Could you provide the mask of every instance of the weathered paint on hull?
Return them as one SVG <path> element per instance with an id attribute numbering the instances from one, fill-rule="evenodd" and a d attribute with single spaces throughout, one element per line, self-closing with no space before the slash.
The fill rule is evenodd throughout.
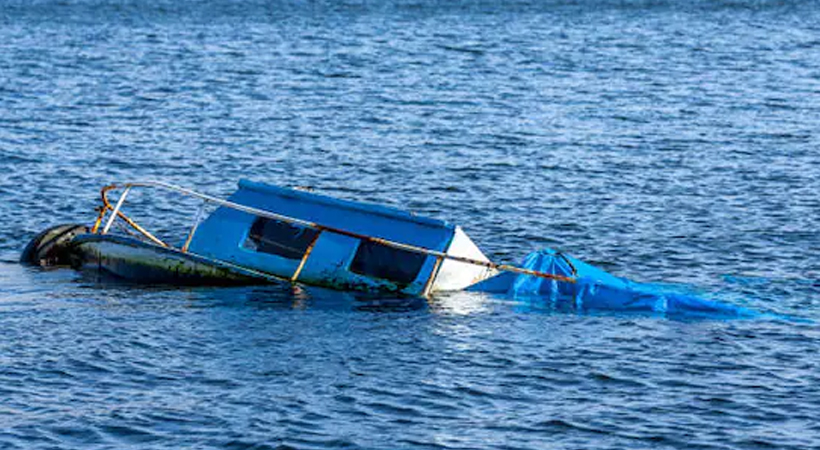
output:
<path id="1" fill-rule="evenodd" d="M 126 237 L 110 235 L 86 234 L 76 237 L 73 241 L 76 267 L 85 270 L 106 272 L 118 278 L 140 283 L 190 285 L 224 285 L 249 284 L 291 283 L 286 277 L 262 272 L 230 263 L 155 245 Z M 369 292 L 381 292 L 412 296 L 414 293 L 402 292 L 401 287 L 389 282 L 382 282 L 364 277 L 354 282 L 336 277 L 334 273 L 328 272 L 309 279 L 299 279 L 303 283 L 337 290 Z"/>
<path id="2" fill-rule="evenodd" d="M 103 271 L 123 279 L 143 283 L 199 285 L 223 285 L 273 283 L 282 281 L 275 277 L 190 254 L 141 242 L 134 239 L 108 235 L 95 235 L 89 234 L 80 236 L 74 239 L 75 253 L 78 259 L 77 264 L 80 268 Z"/>

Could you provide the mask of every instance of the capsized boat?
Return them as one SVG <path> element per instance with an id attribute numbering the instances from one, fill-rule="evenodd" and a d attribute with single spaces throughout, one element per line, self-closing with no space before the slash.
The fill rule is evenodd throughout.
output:
<path id="1" fill-rule="evenodd" d="M 241 179 L 237 191 L 226 200 L 161 182 L 131 182 L 103 187 L 101 194 L 102 204 L 93 226 L 61 225 L 44 230 L 31 241 L 21 255 L 21 262 L 43 266 L 66 266 L 105 273 L 131 282 L 197 285 L 273 283 L 299 283 L 337 289 L 427 297 L 440 292 L 465 290 L 491 292 L 539 298 L 554 304 L 562 302 L 575 310 L 614 310 L 742 316 L 755 315 L 752 311 L 736 306 L 672 292 L 618 278 L 568 255 L 548 249 L 529 255 L 521 266 L 492 263 L 459 226 L 394 208 L 334 198 L 302 190 L 285 188 Z M 186 236 L 180 236 L 178 245 L 168 244 L 124 214 L 123 207 L 132 189 L 161 189 L 196 198 L 217 208 L 203 219 L 199 210 Z M 128 233 L 116 233 L 112 228 L 115 222 L 126 225 Z M 114 206 L 107 197 L 111 191 L 121 192 Z"/>

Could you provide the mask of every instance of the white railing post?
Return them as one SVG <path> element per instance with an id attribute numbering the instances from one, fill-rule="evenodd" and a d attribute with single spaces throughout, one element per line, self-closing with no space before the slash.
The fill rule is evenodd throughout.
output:
<path id="1" fill-rule="evenodd" d="M 103 229 L 102 234 L 107 234 L 110 228 L 117 217 L 122 206 L 127 196 L 131 189 L 131 185 L 125 188 L 125 189 L 118 200 L 117 204 L 116 204 L 111 216 Z"/>

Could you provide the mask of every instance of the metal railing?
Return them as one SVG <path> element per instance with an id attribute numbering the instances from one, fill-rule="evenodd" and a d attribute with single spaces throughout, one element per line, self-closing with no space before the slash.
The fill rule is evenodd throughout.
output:
<path id="1" fill-rule="evenodd" d="M 369 241 L 400 250 L 432 256 L 437 259 L 435 267 L 426 283 L 423 295 L 428 295 L 443 259 L 489 268 L 504 272 L 510 272 L 575 284 L 576 278 L 536 271 L 515 266 L 448 254 L 443 252 L 413 245 L 396 242 L 317 223 L 287 216 L 225 200 L 166 183 L 155 181 L 141 181 L 109 185 L 102 188 L 101 193 L 103 207 L 99 209 L 99 214 L 91 233 L 107 234 L 115 220 L 119 217 L 138 232 L 157 245 L 186 253 L 198 227 L 204 206 L 209 203 L 233 209 L 257 216 L 297 225 L 319 231 L 308 246 L 295 272 L 290 279 L 296 281 L 321 233 L 326 231 L 365 241 Z M 167 244 L 149 232 L 120 211 L 130 191 L 136 187 L 161 188 L 203 200 L 202 206 L 199 210 L 182 248 L 177 249 Z M 113 207 L 108 199 L 108 192 L 117 189 L 124 190 Z M 100 227 L 108 210 L 113 211 L 102 229 Z"/>

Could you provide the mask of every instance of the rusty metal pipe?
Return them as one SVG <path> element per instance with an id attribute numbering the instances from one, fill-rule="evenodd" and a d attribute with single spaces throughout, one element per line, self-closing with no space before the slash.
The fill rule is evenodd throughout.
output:
<path id="1" fill-rule="evenodd" d="M 291 282 L 296 282 L 304 267 L 309 257 L 321 234 L 321 230 L 314 238 L 307 248 L 297 268 L 291 278 Z"/>
<path id="2" fill-rule="evenodd" d="M 119 217 L 125 221 L 126 223 L 153 242 L 163 247 L 169 248 L 170 246 L 159 239 L 138 224 L 119 210 L 111 217 Z M 103 205 L 103 210 L 100 216 L 100 221 L 106 210 L 114 210 L 107 198 L 108 191 L 119 188 L 115 185 L 108 185 L 101 190 L 101 194 Z M 98 227 L 95 223 L 95 227 L 92 232 L 96 233 Z M 103 234 L 107 233 L 107 228 L 103 230 Z"/>
<path id="3" fill-rule="evenodd" d="M 197 230 L 200 223 L 201 217 L 207 203 L 208 202 L 203 202 L 197 212 L 191 228 L 186 240 L 181 250 L 183 253 L 187 253 L 189 247 Z"/>

